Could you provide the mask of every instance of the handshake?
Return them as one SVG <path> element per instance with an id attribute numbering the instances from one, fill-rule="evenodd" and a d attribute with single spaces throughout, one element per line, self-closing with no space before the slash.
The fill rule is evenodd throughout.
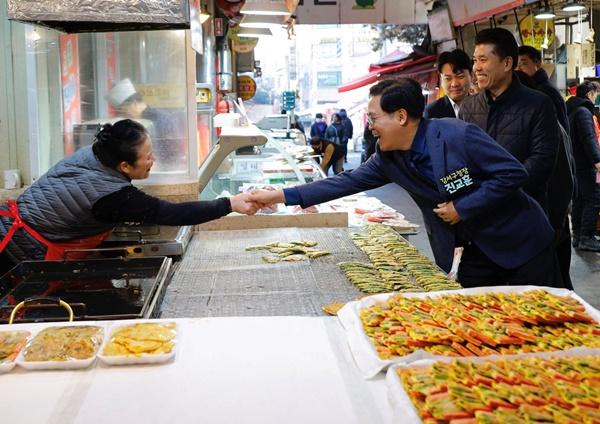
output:
<path id="1" fill-rule="evenodd" d="M 232 211 L 248 215 L 253 215 L 260 209 L 270 207 L 279 203 L 284 203 L 285 201 L 283 190 L 253 190 L 249 192 L 236 195 L 229 198 Z"/>

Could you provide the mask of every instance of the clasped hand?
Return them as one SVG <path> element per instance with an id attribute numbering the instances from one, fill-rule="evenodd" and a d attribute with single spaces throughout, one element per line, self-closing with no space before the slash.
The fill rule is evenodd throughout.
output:
<path id="1" fill-rule="evenodd" d="M 244 214 L 251 215 L 255 214 L 260 209 L 272 206 L 278 203 L 285 203 L 285 198 L 282 190 L 254 190 L 248 193 L 243 193 L 230 197 L 231 207 L 232 211 Z"/>
<path id="2" fill-rule="evenodd" d="M 437 204 L 438 207 L 433 209 L 433 210 L 438 216 L 441 219 L 445 222 L 451 225 L 454 225 L 460 222 L 461 218 L 455 208 L 452 201 L 448 202 Z"/>

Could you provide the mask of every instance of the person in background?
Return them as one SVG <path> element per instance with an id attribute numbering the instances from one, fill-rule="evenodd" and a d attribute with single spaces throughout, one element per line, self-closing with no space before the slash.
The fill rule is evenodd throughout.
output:
<path id="1" fill-rule="evenodd" d="M 142 96 L 138 93 L 130 79 L 123 79 L 116 84 L 107 95 L 107 99 L 120 116 L 135 120 L 144 119 L 151 121 L 153 125 L 152 134 L 157 163 L 157 171 L 169 171 L 180 170 L 183 165 L 187 170 L 187 161 L 186 130 L 185 119 L 181 114 L 151 107 L 143 100 Z"/>
<path id="2" fill-rule="evenodd" d="M 303 135 L 305 130 L 303 125 L 300 120 L 299 116 L 296 114 L 290 114 L 290 129 L 296 129 L 300 131 Z M 287 115 L 287 111 L 284 109 L 282 109 L 281 112 L 282 115 Z"/>
<path id="3" fill-rule="evenodd" d="M 323 115 L 322 113 L 316 113 L 314 122 L 311 126 L 310 131 L 310 135 L 311 139 L 314 137 L 324 138 L 325 136 L 325 132 L 327 128 L 327 124 L 324 120 Z"/>
<path id="4" fill-rule="evenodd" d="M 361 156 L 361 163 L 367 161 L 374 153 L 376 149 L 377 137 L 373 133 L 372 129 L 370 127 L 369 123 L 367 122 L 364 129 L 363 138 L 363 152 Z"/>
<path id="5" fill-rule="evenodd" d="M 600 252 L 600 242 L 594 237 L 598 215 L 600 211 L 600 186 L 597 182 L 597 175 L 600 171 L 600 149 L 593 125 L 594 101 L 597 95 L 596 86 L 589 82 L 584 82 L 577 87 L 576 94 L 567 100 L 567 108 L 568 116 L 571 127 L 571 133 L 576 169 L 577 192 L 573 200 L 572 215 L 573 247 L 578 250 Z"/>
<path id="6" fill-rule="evenodd" d="M 342 108 L 339 113 L 340 118 L 343 126 L 344 126 L 344 139 L 342 140 L 342 144 L 348 144 L 349 140 L 353 139 L 353 126 L 352 122 L 347 115 L 347 111 Z M 347 162 L 347 148 L 344 157 L 344 162 L 348 163 Z"/>
<path id="7" fill-rule="evenodd" d="M 331 123 L 327 128 L 325 134 L 325 138 L 331 142 L 340 146 L 340 149 L 343 153 L 343 157 L 346 157 L 347 149 L 347 140 L 348 140 L 345 136 L 345 129 L 341 119 L 341 116 L 337 113 L 333 113 L 331 117 Z"/>
<path id="8" fill-rule="evenodd" d="M 66 250 L 95 248 L 108 236 L 114 227 L 125 222 L 131 222 L 162 225 L 194 225 L 222 217 L 233 211 L 251 215 L 257 210 L 254 204 L 247 201 L 248 193 L 209 201 L 195 201 L 175 204 L 147 195 L 132 184 L 132 180 L 147 179 L 154 164 L 154 158 L 151 139 L 145 128 L 135 121 L 124 119 L 113 124 L 105 124 L 99 132 L 93 145 L 84 147 L 59 162 L 37 180 L 19 196 L 17 200 L 0 206 L 0 259 L 3 266 L 14 264 L 24 260 L 62 260 Z M 73 260 L 83 256 L 72 255 Z"/>
<path id="9" fill-rule="evenodd" d="M 460 106 L 463 101 L 469 94 L 471 86 L 471 82 L 472 60 L 463 50 L 458 49 L 441 53 L 438 59 L 437 66 L 440 76 L 440 84 L 446 95 L 425 107 L 424 117 L 429 119 L 432 118 L 458 118 Z"/>
<path id="10" fill-rule="evenodd" d="M 575 190 L 575 166 L 571 141 L 567 132 L 559 122 L 560 137 L 556 161 L 548 183 L 548 218 L 555 231 L 555 247 L 559 268 L 565 288 L 573 290 L 570 275 L 571 253 L 571 236 L 568 217 L 569 209 Z M 514 73 L 522 84 L 532 89 L 540 89 L 535 80 L 523 71 L 517 69 Z"/>
<path id="11" fill-rule="evenodd" d="M 567 117 L 566 104 L 564 99 L 556 87 L 551 84 L 547 73 L 542 67 L 542 59 L 541 52 L 532 46 L 520 46 L 518 50 L 518 60 L 517 69 L 529 75 L 535 82 L 536 88 L 548 96 L 554 105 L 558 120 L 562 127 L 569 133 L 569 125 Z"/>
<path id="12" fill-rule="evenodd" d="M 281 190 L 251 192 L 250 200 L 256 202 L 258 207 L 280 203 L 306 207 L 394 182 L 406 189 L 421 210 L 436 262 L 447 273 L 451 267 L 456 246 L 465 246 L 458 273 L 458 281 L 465 287 L 504 284 L 524 284 L 559 285 L 555 271 L 555 260 L 552 248 L 553 231 L 540 205 L 520 189 L 527 179 L 527 173 L 522 164 L 478 127 L 455 119 L 423 119 L 424 101 L 420 84 L 408 78 L 393 79 L 384 80 L 371 87 L 368 114 L 369 123 L 375 135 L 379 137 L 375 154 L 356 169 L 322 180 Z"/>
<path id="13" fill-rule="evenodd" d="M 312 138 L 311 139 L 310 144 L 315 154 L 320 156 L 320 166 L 326 175 L 328 175 L 330 169 L 333 165 L 333 171 L 335 175 L 343 172 L 343 152 L 341 145 L 337 145 L 323 138 L 317 136 Z"/>
<path id="14" fill-rule="evenodd" d="M 493 28 L 480 31 L 476 36 L 473 67 L 479 87 L 482 91 L 475 95 L 466 97 L 461 106 L 459 116 L 467 122 L 477 125 L 520 161 L 527 170 L 529 177 L 523 188 L 530 195 L 546 210 L 548 209 L 547 190 L 549 180 L 553 170 L 558 149 L 559 135 L 558 123 L 553 105 L 543 93 L 523 86 L 513 72 L 517 64 L 518 47 L 514 37 L 508 30 L 501 28 Z"/>

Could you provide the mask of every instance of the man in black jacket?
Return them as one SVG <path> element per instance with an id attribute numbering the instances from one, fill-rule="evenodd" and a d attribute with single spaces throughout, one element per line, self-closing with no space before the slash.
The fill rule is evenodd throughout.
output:
<path id="1" fill-rule="evenodd" d="M 593 116 L 594 106 L 593 101 L 597 94 L 595 85 L 590 82 L 585 82 L 577 87 L 576 96 L 571 97 L 567 102 L 567 108 L 571 129 L 574 156 L 576 165 L 577 192 L 573 200 L 572 217 L 573 239 L 573 246 L 579 250 L 600 252 L 600 242 L 594 238 L 594 234 L 600 208 L 600 185 L 596 183 L 597 174 L 600 170 L 600 150 L 594 129 Z"/>
<path id="2" fill-rule="evenodd" d="M 445 96 L 425 107 L 424 118 L 457 118 L 459 113 L 460 105 L 469 93 L 471 86 L 471 76 L 472 64 L 471 59 L 463 50 L 457 49 L 452 51 L 444 52 L 438 57 L 437 68 L 440 74 L 440 84 L 446 94 Z"/>
<path id="3" fill-rule="evenodd" d="M 523 164 L 530 176 L 523 189 L 536 200 L 547 211 L 547 185 L 555 164 L 559 139 L 559 129 L 555 111 L 547 96 L 540 92 L 523 86 L 512 73 L 517 63 L 518 47 L 513 35 L 506 29 L 494 28 L 480 31 L 476 37 L 473 69 L 481 92 L 474 96 L 469 96 L 464 100 L 460 110 L 460 117 L 466 121 L 477 125 L 485 131 Z"/>
<path id="4" fill-rule="evenodd" d="M 542 60 L 540 51 L 531 46 L 520 46 L 519 49 L 518 63 L 517 68 L 531 77 L 536 84 L 536 88 L 548 96 L 552 100 L 557 116 L 559 122 L 568 134 L 569 132 L 569 123 L 567 117 L 567 113 L 565 100 L 558 90 L 550 83 L 548 75 L 542 67 Z"/>

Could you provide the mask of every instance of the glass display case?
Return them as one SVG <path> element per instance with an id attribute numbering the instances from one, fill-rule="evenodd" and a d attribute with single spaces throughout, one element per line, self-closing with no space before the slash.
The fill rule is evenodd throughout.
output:
<path id="1" fill-rule="evenodd" d="M 84 146 L 92 144 L 96 133 L 101 125 L 127 118 L 134 119 L 146 127 L 152 137 L 156 163 L 149 181 L 168 182 L 197 178 L 196 112 L 194 107 L 195 54 L 191 48 L 188 32 L 181 30 L 63 34 L 53 30 L 28 27 L 29 36 L 26 55 L 34 70 L 27 95 L 34 110 L 31 116 L 37 116 L 34 151 L 36 155 L 31 172 L 33 178 L 38 177 L 59 160 Z"/>
<path id="2" fill-rule="evenodd" d="M 201 190 L 200 199 L 205 200 L 211 200 L 217 197 L 236 194 L 249 189 L 266 185 L 283 188 L 315 181 L 326 177 L 319 165 L 312 156 L 312 150 L 306 146 L 299 146 L 292 142 L 271 137 L 268 132 L 262 132 L 268 137 L 265 145 L 248 145 L 236 149 L 226 156 Z"/>

